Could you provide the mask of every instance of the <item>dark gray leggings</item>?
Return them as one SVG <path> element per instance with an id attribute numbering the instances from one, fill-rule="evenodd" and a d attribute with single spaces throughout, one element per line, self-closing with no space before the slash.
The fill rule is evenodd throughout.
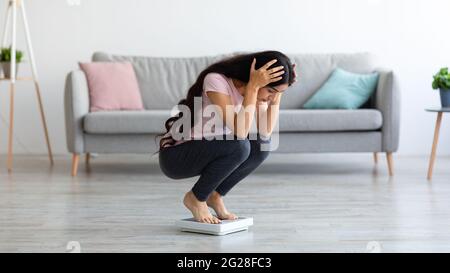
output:
<path id="1" fill-rule="evenodd" d="M 221 196 L 226 195 L 235 185 L 251 173 L 268 157 L 270 151 L 261 151 L 261 144 L 269 142 L 271 140 L 262 140 L 258 135 L 256 140 L 242 139 L 225 140 L 225 136 L 222 140 L 208 140 L 204 139 L 200 140 L 192 140 L 170 147 L 162 149 L 159 154 L 159 164 L 163 173 L 169 177 L 175 179 L 182 179 L 201 175 L 191 190 L 199 201 L 206 201 L 211 193 L 216 190 Z"/>

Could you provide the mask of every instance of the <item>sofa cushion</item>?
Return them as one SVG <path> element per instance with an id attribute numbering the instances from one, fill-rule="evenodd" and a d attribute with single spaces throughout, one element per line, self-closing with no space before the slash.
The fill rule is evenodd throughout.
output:
<path id="1" fill-rule="evenodd" d="M 359 109 L 357 110 L 280 110 L 279 123 L 279 128 L 280 132 L 299 132 L 344 131 L 368 131 L 381 129 L 382 123 L 382 115 L 380 111 L 373 109 Z"/>
<path id="2" fill-rule="evenodd" d="M 170 110 L 147 110 L 145 111 L 118 111 L 92 112 L 86 115 L 84 119 L 84 129 L 87 133 L 96 134 L 138 134 L 147 133 L 152 134 L 165 132 L 164 122 L 170 117 Z"/>
<path id="3" fill-rule="evenodd" d="M 375 91 L 378 81 L 379 75 L 378 73 L 364 74 L 351 73 L 339 68 L 337 68 L 332 74 L 326 83 L 315 93 L 311 99 L 306 102 L 303 108 L 308 109 L 358 109 L 368 101 Z"/>
<path id="4" fill-rule="evenodd" d="M 380 111 L 371 109 L 362 109 L 358 110 L 280 110 L 279 128 L 280 132 L 311 132 L 344 131 L 369 131 L 381 129 L 382 123 L 382 116 Z M 164 123 L 170 116 L 170 110 L 149 110 L 145 111 L 121 111 L 93 112 L 86 115 L 84 119 L 84 130 L 90 134 L 157 134 L 165 132 Z"/>
<path id="5" fill-rule="evenodd" d="M 124 110 L 144 110 L 142 99 L 137 79 L 132 64 L 127 62 L 121 63 L 113 63 L 109 62 L 101 63 L 79 63 L 80 67 L 84 72 L 88 81 L 90 101 L 90 112 L 101 111 Z"/>

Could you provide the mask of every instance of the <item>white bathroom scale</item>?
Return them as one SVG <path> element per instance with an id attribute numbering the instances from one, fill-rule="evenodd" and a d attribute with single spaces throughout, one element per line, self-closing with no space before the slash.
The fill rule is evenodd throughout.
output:
<path id="1" fill-rule="evenodd" d="M 214 224 L 202 223 L 198 222 L 193 218 L 189 218 L 176 221 L 176 226 L 181 229 L 181 231 L 198 233 L 216 235 L 226 235 L 232 233 L 248 230 L 249 227 L 253 225 L 253 218 L 249 217 L 240 217 L 235 220 L 222 220 L 222 224 Z"/>

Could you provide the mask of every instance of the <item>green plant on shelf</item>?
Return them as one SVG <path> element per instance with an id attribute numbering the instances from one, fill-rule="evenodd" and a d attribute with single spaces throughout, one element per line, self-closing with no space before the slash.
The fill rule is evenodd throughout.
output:
<path id="1" fill-rule="evenodd" d="M 11 48 L 1 48 L 0 55 L 0 62 L 11 62 Z M 16 50 L 16 62 L 19 63 L 22 61 L 23 56 L 23 52 L 19 50 Z"/>
<path id="2" fill-rule="evenodd" d="M 432 85 L 433 89 L 450 90 L 450 78 L 449 69 L 447 68 L 441 68 L 439 72 L 433 77 L 434 79 Z"/>

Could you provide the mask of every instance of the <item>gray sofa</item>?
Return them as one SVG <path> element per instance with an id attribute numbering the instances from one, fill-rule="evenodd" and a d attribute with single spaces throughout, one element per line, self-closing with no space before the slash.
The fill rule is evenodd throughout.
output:
<path id="1" fill-rule="evenodd" d="M 299 80 L 283 96 L 280 113 L 278 147 L 273 152 L 286 153 L 360 152 L 373 153 L 376 162 L 378 152 L 386 153 L 389 173 L 393 176 L 393 164 L 392 153 L 397 151 L 399 142 L 399 123 L 400 103 L 399 92 L 395 84 L 393 72 L 385 69 L 378 69 L 371 54 L 365 53 L 355 54 L 287 54 L 296 63 Z M 101 53 L 95 53 L 92 61 L 129 61 L 133 64 L 139 83 L 146 111 L 135 111 L 89 112 L 89 98 L 87 81 L 83 72 L 79 70 L 70 72 L 66 78 L 65 99 L 65 107 L 67 142 L 68 151 L 73 154 L 72 175 L 76 175 L 80 155 L 86 154 L 89 161 L 89 153 L 153 153 L 159 148 L 154 139 L 155 135 L 164 131 L 164 122 L 170 115 L 170 111 L 185 94 L 200 72 L 210 64 L 239 52 L 205 57 L 179 58 L 120 56 Z M 326 80 L 336 66 L 357 73 L 368 73 L 378 71 L 380 76 L 376 93 L 362 109 L 354 110 L 305 110 L 301 107 L 318 89 Z"/>

